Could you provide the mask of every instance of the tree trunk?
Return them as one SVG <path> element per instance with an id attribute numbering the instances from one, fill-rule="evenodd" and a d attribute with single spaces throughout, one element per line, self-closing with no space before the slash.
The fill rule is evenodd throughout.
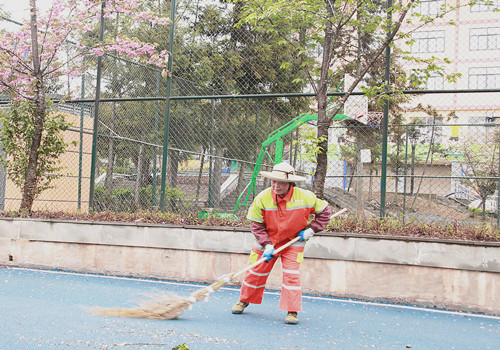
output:
<path id="1" fill-rule="evenodd" d="M 179 162 L 179 151 L 171 151 L 168 160 L 168 168 L 169 176 L 168 175 L 169 187 L 173 189 L 177 187 L 178 183 L 177 181 Z M 166 196 L 166 202 L 172 212 L 178 212 L 180 208 L 178 206 L 178 198 L 170 196 Z"/>
<path id="2" fill-rule="evenodd" d="M 46 110 L 46 101 L 43 77 L 41 70 L 39 57 L 37 20 L 36 15 L 36 0 L 30 0 L 31 22 L 31 38 L 33 61 L 33 70 L 35 79 L 34 84 L 34 100 L 35 104 L 34 119 L 34 131 L 29 152 L 28 165 L 27 167 L 20 208 L 20 212 L 31 212 L 37 189 L 36 186 L 38 178 L 37 170 L 38 166 L 38 150 L 41 143 L 44 125 Z"/>
<path id="3" fill-rule="evenodd" d="M 115 141 L 113 137 L 115 126 L 115 120 L 117 120 L 116 111 L 116 102 L 113 102 L 111 107 L 112 107 L 110 123 L 109 128 L 109 135 L 110 137 L 108 143 L 108 161 L 105 180 L 104 186 L 110 194 L 112 194 L 113 186 L 112 187 L 113 181 L 114 166 L 115 154 Z M 115 32 L 114 36 L 116 38 L 119 25 L 119 13 L 116 16 L 115 28 Z M 112 89 L 114 95 L 118 94 L 121 98 L 121 94 L 116 87 L 119 84 L 114 84 L 111 86 L 116 86 Z"/>
<path id="4" fill-rule="evenodd" d="M 114 130 L 114 125 L 116 109 L 116 105 L 117 104 L 113 103 L 112 108 L 112 114 L 109 127 L 110 127 L 109 135 L 110 137 L 108 143 L 108 161 L 105 180 L 105 187 L 110 194 L 112 191 L 112 187 L 114 167 L 114 163 L 115 155 L 114 157 L 115 149 L 115 141 L 112 134 Z"/>
<path id="5" fill-rule="evenodd" d="M 169 177 L 169 187 L 172 188 L 176 188 L 177 186 L 177 180 L 179 161 L 179 152 L 177 151 L 173 151 L 171 152 L 170 153 L 170 157 L 168 157 Z"/>
<path id="6" fill-rule="evenodd" d="M 332 49 L 332 44 L 333 28 L 331 22 L 328 21 L 325 28 L 325 35 L 323 49 L 323 55 L 321 65 L 321 70 L 320 77 L 316 94 L 318 110 L 317 139 L 324 137 L 323 141 L 319 143 L 320 150 L 317 155 L 317 162 L 313 186 L 313 192 L 320 198 L 324 198 L 324 189 L 327 171 L 327 167 L 328 159 L 327 155 L 328 145 L 328 133 L 330 122 L 326 113 L 327 105 L 328 77 L 328 73 L 330 68 L 331 60 L 333 54 Z M 333 16 L 333 7 L 326 1 L 326 7 L 329 17 Z M 314 84 L 314 83 L 311 79 L 311 83 Z"/>
<path id="7" fill-rule="evenodd" d="M 195 196 L 197 203 L 199 200 L 200 191 L 201 185 L 203 172 L 203 168 L 205 156 L 205 149 L 203 149 L 202 152 L 199 169 L 198 176 L 196 191 L 196 196 Z"/>
<path id="8" fill-rule="evenodd" d="M 223 149 L 221 148 L 216 148 L 215 153 L 217 157 L 214 160 L 214 170 L 212 178 L 211 199 L 211 208 L 218 208 L 220 205 L 220 196 L 222 181 L 222 175 L 223 159 L 222 161 Z"/>
<path id="9" fill-rule="evenodd" d="M 141 167 L 141 178 L 140 187 L 146 187 L 152 184 L 151 175 L 150 169 L 152 168 L 151 163 L 152 165 L 152 159 L 148 156 L 148 152 L 146 152 L 146 146 L 144 146 L 142 166 Z"/>
<path id="10" fill-rule="evenodd" d="M 347 87 L 346 93 L 340 100 L 336 109 L 330 112 L 330 116 L 325 115 L 326 106 L 328 73 L 332 64 L 332 60 L 335 56 L 332 45 L 332 38 L 334 34 L 333 27 L 331 22 L 326 22 L 323 49 L 323 55 L 321 65 L 321 71 L 317 91 L 314 81 L 310 75 L 308 79 L 315 90 L 318 103 L 318 130 L 317 137 L 328 136 L 328 128 L 334 115 L 342 108 L 345 102 L 369 70 L 382 54 L 390 43 L 402 24 L 407 13 L 411 6 L 410 6 L 402 12 L 399 18 L 395 23 L 387 40 L 370 58 L 363 68 L 359 66 L 360 71 L 358 76 L 350 87 Z M 314 182 L 313 190 L 319 198 L 324 198 L 324 181 L 326 180 L 327 162 L 327 156 L 325 152 L 327 151 L 328 139 L 319 144 L 324 151 L 317 154 L 317 165 Z M 334 16 L 333 9 L 330 1 L 325 0 L 327 13 L 330 18 Z M 303 67 L 309 75 L 309 68 L 307 65 Z"/>
<path id="11" fill-rule="evenodd" d="M 324 198 L 324 189 L 326 178 L 327 168 L 327 164 L 328 160 L 327 157 L 328 141 L 327 137 L 323 142 L 319 143 L 321 149 L 317 156 L 317 165 L 314 177 L 313 192 L 320 198 Z M 328 123 L 318 123 L 317 133 L 317 137 L 320 138 L 323 136 L 328 136 Z"/>
<path id="12" fill-rule="evenodd" d="M 357 174 L 356 181 L 356 214 L 359 219 L 362 219 L 364 216 L 364 212 L 363 189 L 363 165 L 361 157 L 362 146 L 360 141 L 357 144 L 357 149 L 356 176 Z"/>
<path id="13" fill-rule="evenodd" d="M 374 172 L 374 170 L 370 168 L 369 175 L 370 175 L 369 182 L 369 188 L 368 197 L 368 201 L 371 201 L 373 198 L 373 178 L 372 176 Z M 397 195 L 397 190 L 396 193 Z"/>
<path id="14" fill-rule="evenodd" d="M 136 207 L 136 209 L 141 207 L 140 206 L 140 191 L 141 185 L 143 182 L 142 180 L 144 176 L 143 161 L 144 155 L 144 146 L 142 143 L 139 147 L 138 159 L 137 166 L 137 175 L 135 184 L 134 189 L 134 203 Z"/>
<path id="15" fill-rule="evenodd" d="M 37 187 L 36 185 L 38 178 L 37 170 L 38 166 L 38 148 L 40 147 L 44 125 L 46 103 L 45 105 L 45 92 L 43 86 L 37 86 L 35 89 L 35 104 L 34 127 L 34 132 L 29 153 L 28 163 L 23 190 L 22 199 L 20 207 L 20 212 L 31 212 L 31 211 L 36 194 Z M 36 85 L 43 85 L 41 83 Z"/>
<path id="16" fill-rule="evenodd" d="M 243 192 L 245 184 L 244 164 L 243 162 L 239 162 L 238 165 L 238 177 L 236 191 L 237 196 L 238 196 Z"/>
<path id="17" fill-rule="evenodd" d="M 322 142 L 319 143 L 320 150 L 317 155 L 317 162 L 315 174 L 314 176 L 313 191 L 319 198 L 324 198 L 324 189 L 327 171 L 327 166 L 328 160 L 327 156 L 329 123 L 326 116 L 327 100 L 327 95 L 326 76 L 323 83 L 321 83 L 317 96 L 318 104 L 318 113 L 317 136 L 318 140 L 324 138 Z"/>
<path id="18" fill-rule="evenodd" d="M 296 143 L 293 149 L 294 149 L 293 154 L 293 161 L 291 162 L 293 167 L 296 168 L 299 148 L 299 128 L 296 128 L 294 132 L 293 140 L 297 142 Z"/>

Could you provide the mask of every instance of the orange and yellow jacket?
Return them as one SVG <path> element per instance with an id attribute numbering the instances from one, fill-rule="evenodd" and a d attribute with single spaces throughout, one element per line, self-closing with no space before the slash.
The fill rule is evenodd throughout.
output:
<path id="1" fill-rule="evenodd" d="M 264 190 L 256 196 L 248 211 L 247 218 L 251 223 L 251 230 L 260 245 L 273 244 L 276 248 L 284 244 L 295 237 L 300 231 L 310 227 L 316 232 L 322 231 L 327 225 L 331 216 L 331 210 L 326 201 L 317 198 L 313 192 L 292 186 L 284 198 L 280 198 L 270 187 Z M 310 222 L 310 215 L 314 215 L 314 219 Z"/>

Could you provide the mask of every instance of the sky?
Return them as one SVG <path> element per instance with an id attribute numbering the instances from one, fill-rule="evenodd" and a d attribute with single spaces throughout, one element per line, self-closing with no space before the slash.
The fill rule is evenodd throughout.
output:
<path id="1" fill-rule="evenodd" d="M 29 16 L 29 4 L 30 0 L 0 0 L 0 5 L 3 10 L 9 12 L 14 20 L 21 21 Z M 36 0 L 37 6 L 39 9 L 44 10 L 48 9 L 52 5 L 52 0 Z"/>

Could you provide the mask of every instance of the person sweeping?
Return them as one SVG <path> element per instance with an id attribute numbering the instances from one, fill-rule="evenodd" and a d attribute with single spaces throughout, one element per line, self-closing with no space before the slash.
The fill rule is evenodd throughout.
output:
<path id="1" fill-rule="evenodd" d="M 249 304 L 261 304 L 266 283 L 277 258 L 281 259 L 283 275 L 283 282 L 280 296 L 279 309 L 287 311 L 285 323 L 296 325 L 299 321 L 297 313 L 302 310 L 302 294 L 299 269 L 303 259 L 303 253 L 306 241 L 316 233 L 325 229 L 331 217 L 331 210 L 327 202 L 316 197 L 313 192 L 296 187 L 296 183 L 305 181 L 304 177 L 295 174 L 295 169 L 287 163 L 275 164 L 271 172 L 262 171 L 260 175 L 271 180 L 271 187 L 264 190 L 257 195 L 248 211 L 247 218 L 251 223 L 251 231 L 256 240 L 250 255 L 250 262 L 255 262 L 264 257 L 266 262 L 258 265 L 246 272 L 242 284 L 239 300 L 232 308 L 232 314 L 241 314 Z M 276 249 L 297 237 L 301 238 L 274 256 Z M 313 220 L 309 223 L 310 215 L 314 216 Z"/>

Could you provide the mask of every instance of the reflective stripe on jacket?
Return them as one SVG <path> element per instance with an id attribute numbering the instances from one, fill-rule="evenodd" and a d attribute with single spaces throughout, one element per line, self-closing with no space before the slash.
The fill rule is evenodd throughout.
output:
<path id="1" fill-rule="evenodd" d="M 321 213 L 328 206 L 327 202 L 317 198 L 313 192 L 292 186 L 287 194 L 284 198 L 280 198 L 271 188 L 267 188 L 257 195 L 248 212 L 247 219 L 251 221 L 262 223 L 265 225 L 272 243 L 276 247 L 281 245 L 294 238 L 298 232 L 305 229 L 309 223 L 309 215 Z"/>

